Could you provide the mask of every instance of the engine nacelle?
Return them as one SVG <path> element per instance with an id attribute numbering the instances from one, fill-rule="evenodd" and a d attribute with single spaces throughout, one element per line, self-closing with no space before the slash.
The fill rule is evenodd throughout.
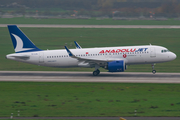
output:
<path id="1" fill-rule="evenodd" d="M 118 60 L 120 61 L 116 61 L 108 62 L 107 68 L 109 71 L 107 72 L 124 72 L 126 68 L 125 61 L 123 60 Z"/>

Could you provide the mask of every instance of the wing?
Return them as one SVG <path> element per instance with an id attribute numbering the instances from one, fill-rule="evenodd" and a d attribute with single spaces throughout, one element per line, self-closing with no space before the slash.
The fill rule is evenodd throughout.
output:
<path id="1" fill-rule="evenodd" d="M 86 63 L 90 63 L 88 64 L 93 65 L 97 64 L 102 67 L 103 67 L 108 64 L 106 63 L 109 62 L 118 60 L 120 59 L 106 59 L 92 58 L 83 58 L 75 56 L 65 45 L 65 48 L 67 52 L 71 58 L 74 58 L 81 62 Z"/>

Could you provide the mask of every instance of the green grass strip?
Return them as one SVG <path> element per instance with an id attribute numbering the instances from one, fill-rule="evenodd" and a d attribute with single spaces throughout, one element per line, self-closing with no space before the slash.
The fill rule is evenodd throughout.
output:
<path id="1" fill-rule="evenodd" d="M 20 116 L 38 116 L 40 117 L 45 116 L 134 116 L 134 110 L 137 109 L 137 116 L 180 116 L 180 94 L 179 96 L 180 88 L 180 84 L 152 84 L 122 83 L 67 83 L 45 82 L 0 82 L 0 116 L 10 116 L 10 113 L 14 113 L 14 116 L 16 116 L 18 110 L 20 110 Z"/>

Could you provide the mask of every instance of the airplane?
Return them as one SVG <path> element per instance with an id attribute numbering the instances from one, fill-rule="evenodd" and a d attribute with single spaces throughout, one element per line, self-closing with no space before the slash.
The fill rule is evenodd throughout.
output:
<path id="1" fill-rule="evenodd" d="M 151 64 L 152 66 L 152 72 L 154 75 L 157 71 L 153 68 L 155 63 L 159 63 L 171 61 L 175 59 L 177 55 L 172 52 L 171 52 L 166 48 L 161 46 L 153 45 L 129 46 L 111 47 L 89 48 L 82 48 L 75 40 L 76 49 L 70 49 L 66 46 L 65 45 L 65 49 L 51 50 L 42 50 L 36 47 L 34 43 L 15 25 L 10 25 L 6 26 L 8 27 L 12 42 L 14 47 L 15 53 L 6 55 L 6 58 L 11 60 L 38 65 L 42 66 L 53 67 L 65 68 L 68 67 L 78 67 L 95 68 L 94 72 L 93 70 L 93 75 L 96 76 L 100 74 L 100 72 L 99 68 L 101 67 L 105 69 L 109 72 L 123 72 L 127 69 L 126 65 L 145 64 Z"/>

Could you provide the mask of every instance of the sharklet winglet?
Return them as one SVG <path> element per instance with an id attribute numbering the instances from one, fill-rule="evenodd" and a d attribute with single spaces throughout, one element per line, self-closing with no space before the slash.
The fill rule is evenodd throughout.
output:
<path id="1" fill-rule="evenodd" d="M 64 46 L 67 52 L 70 57 L 74 57 L 73 53 L 66 47 L 68 46 Z"/>
<path id="2" fill-rule="evenodd" d="M 76 46 L 76 49 L 82 49 L 82 48 L 75 40 L 74 42 Z"/>

